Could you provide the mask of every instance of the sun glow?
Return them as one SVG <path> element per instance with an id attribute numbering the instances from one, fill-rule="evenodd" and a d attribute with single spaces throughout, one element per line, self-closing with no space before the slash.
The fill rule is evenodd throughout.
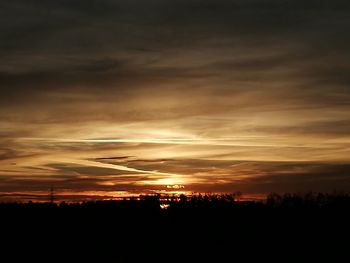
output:
<path id="1" fill-rule="evenodd" d="M 175 177 L 161 178 L 160 178 L 152 180 L 148 180 L 142 183 L 153 185 L 160 185 L 168 187 L 166 188 L 170 188 L 177 189 L 184 188 L 185 179 L 183 177 L 179 176 L 173 176 Z"/>

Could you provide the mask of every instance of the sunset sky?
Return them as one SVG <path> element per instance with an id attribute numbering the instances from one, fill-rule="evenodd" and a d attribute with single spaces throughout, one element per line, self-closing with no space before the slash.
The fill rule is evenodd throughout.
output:
<path id="1" fill-rule="evenodd" d="M 122 196 L 134 194 L 160 192 L 229 192 L 240 191 L 245 194 L 258 195 L 271 192 L 350 191 L 350 2 L 343 0 L 101 0 L 12 0 L 0 2 L 0 200 L 47 194 L 51 184 L 57 193 L 69 196 Z"/>

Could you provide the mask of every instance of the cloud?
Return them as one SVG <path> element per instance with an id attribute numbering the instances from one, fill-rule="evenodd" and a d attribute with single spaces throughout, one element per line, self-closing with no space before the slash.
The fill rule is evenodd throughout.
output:
<path id="1" fill-rule="evenodd" d="M 241 191 L 244 193 L 263 193 L 267 194 L 271 192 L 278 192 L 282 193 L 287 192 L 306 192 L 310 191 L 319 192 L 346 191 L 350 190 L 347 186 L 350 179 L 349 175 L 350 171 L 348 164 L 340 163 L 336 164 L 318 163 L 301 163 L 297 162 L 271 163 L 272 162 L 258 163 L 251 162 L 243 165 L 249 169 L 249 167 L 259 170 L 260 175 L 247 177 L 241 180 L 229 181 L 223 183 L 217 182 L 215 185 L 205 184 L 192 185 L 192 189 L 199 191 L 205 190 L 211 192 L 228 192 Z"/>
<path id="2" fill-rule="evenodd" d="M 121 185 L 124 192 L 126 183 L 131 183 L 130 191 L 145 189 L 160 189 L 161 182 L 182 181 L 195 189 L 230 189 L 234 183 L 250 191 L 263 191 L 258 186 L 260 178 L 276 178 L 275 189 L 287 189 L 288 183 L 278 184 L 285 179 L 309 186 L 307 179 L 328 167 L 336 174 L 343 174 L 337 164 L 349 162 L 349 104 L 350 38 L 347 33 L 350 25 L 348 1 L 256 0 L 188 0 L 160 1 L 83 0 L 69 1 L 15 0 L 1 4 L 0 12 L 0 91 L 2 95 L 0 99 L 0 160 L 4 189 L 23 190 L 27 187 L 36 190 L 44 187 L 52 180 L 59 180 L 70 189 L 108 190 Z M 306 171 L 303 175 L 293 173 L 293 165 L 288 165 L 289 175 L 285 177 L 274 174 L 280 162 L 294 163 Z M 252 162 L 245 171 L 235 170 L 236 162 Z M 301 163 L 328 163 L 317 171 Z M 340 179 L 329 185 L 342 187 Z M 21 176 L 25 176 L 33 184 L 25 184 Z M 81 175 L 90 177 L 92 181 L 80 179 Z M 122 180 L 106 178 L 119 175 Z"/>

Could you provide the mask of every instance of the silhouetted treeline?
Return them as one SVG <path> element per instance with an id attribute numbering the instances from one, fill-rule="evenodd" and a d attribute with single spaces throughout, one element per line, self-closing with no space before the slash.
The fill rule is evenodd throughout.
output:
<path id="1" fill-rule="evenodd" d="M 346 193 L 325 194 L 321 193 L 308 193 L 303 195 L 297 194 L 270 194 L 265 201 L 242 201 L 238 194 L 220 195 L 211 195 L 173 196 L 155 195 L 143 196 L 116 201 L 102 201 L 75 203 L 0 203 L 0 218 L 2 229 L 2 237 L 7 246 L 15 247 L 22 243 L 29 244 L 33 237 L 38 238 L 41 249 L 57 253 L 52 244 L 64 247 L 63 251 L 78 252 L 88 257 L 98 255 L 100 261 L 105 256 L 121 262 L 133 262 L 141 260 L 159 260 L 164 262 L 168 255 L 190 255 L 196 259 L 214 257 L 212 261 L 217 261 L 223 254 L 225 258 L 219 262 L 227 262 L 226 257 L 243 253 L 246 258 L 264 253 L 272 253 L 269 257 L 282 251 L 291 259 L 293 255 L 300 255 L 307 253 L 320 253 L 332 250 L 333 262 L 337 262 L 334 257 L 347 250 L 347 243 L 341 240 L 349 236 L 350 212 L 350 195 Z"/>
<path id="2" fill-rule="evenodd" d="M 43 202 L 24 202 L 0 203 L 0 210 L 3 215 L 11 216 L 11 213 L 18 212 L 31 212 L 36 213 L 45 212 L 62 212 L 83 213 L 91 211 L 100 213 L 107 212 L 121 212 L 120 216 L 127 216 L 127 212 L 134 213 L 146 213 L 149 215 L 166 215 L 176 212 L 180 213 L 195 210 L 212 210 L 230 212 L 243 209 L 246 213 L 256 210 L 262 211 L 283 210 L 311 210 L 334 209 L 346 211 L 350 208 L 350 194 L 346 193 L 335 193 L 331 194 L 327 193 L 285 194 L 281 195 L 276 193 L 271 193 L 264 200 L 252 201 L 244 201 L 240 200 L 240 194 L 235 193 L 233 194 L 200 194 L 187 196 L 185 195 L 142 195 L 138 197 L 131 197 L 120 200 L 89 201 L 85 202 Z"/>

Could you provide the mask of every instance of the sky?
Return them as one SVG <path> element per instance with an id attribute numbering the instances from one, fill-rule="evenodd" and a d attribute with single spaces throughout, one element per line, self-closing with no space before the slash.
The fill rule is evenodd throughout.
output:
<path id="1" fill-rule="evenodd" d="M 45 197 L 52 185 L 56 193 L 72 198 L 102 198 L 133 195 L 144 193 L 241 192 L 250 195 L 263 195 L 271 192 L 350 191 L 350 1 L 340 0 L 147 0 L 13 0 L 0 2 L 0 200 Z"/>

